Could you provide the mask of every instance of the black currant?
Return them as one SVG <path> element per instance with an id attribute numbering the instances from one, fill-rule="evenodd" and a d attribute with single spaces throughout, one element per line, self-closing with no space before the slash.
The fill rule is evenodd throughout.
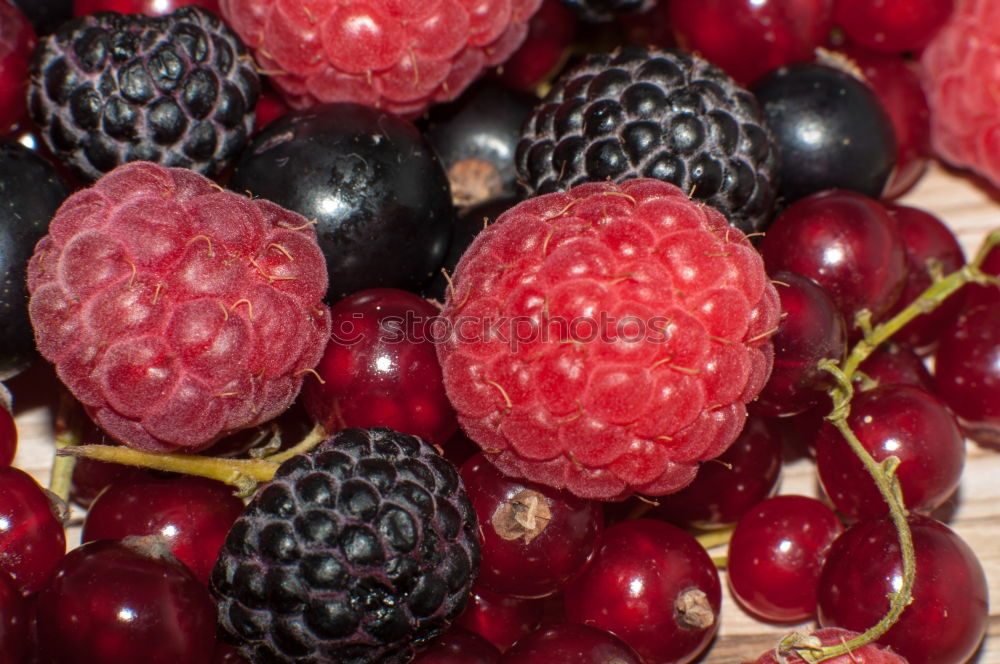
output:
<path id="1" fill-rule="evenodd" d="M 436 273 L 444 257 L 455 218 L 446 172 L 430 146 L 413 124 L 387 112 L 358 104 L 336 103 L 288 114 L 269 124 L 245 150 L 230 179 L 229 188 L 265 198 L 316 221 L 318 240 L 326 259 L 330 283 L 327 299 L 331 302 L 363 289 L 382 287 L 416 291 Z"/>

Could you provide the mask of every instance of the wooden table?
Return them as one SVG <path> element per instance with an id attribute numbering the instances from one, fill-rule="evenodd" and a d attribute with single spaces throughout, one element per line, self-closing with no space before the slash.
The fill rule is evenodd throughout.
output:
<path id="1" fill-rule="evenodd" d="M 948 522 L 975 550 L 986 570 L 993 602 L 987 636 L 974 661 L 978 664 L 1000 664 L 1000 508 L 1000 454 L 969 443 L 966 470 L 958 494 L 946 508 L 952 515 Z M 1000 192 L 968 176 L 933 166 L 916 189 L 900 201 L 936 213 L 954 229 L 968 257 L 972 257 L 986 231 L 1000 227 Z M 15 465 L 31 473 L 42 482 L 46 482 L 53 452 L 51 399 L 55 394 L 51 373 L 43 366 L 35 367 L 11 382 L 18 400 L 15 404 L 20 443 Z M 726 592 L 723 603 L 721 633 L 710 652 L 701 661 L 707 664 L 728 664 L 755 657 L 776 643 L 779 636 L 789 631 L 789 627 L 763 624 L 745 615 Z M 817 480 L 811 462 L 802 461 L 785 468 L 781 493 L 817 495 Z M 69 531 L 69 546 L 78 546 L 81 512 L 75 508 Z"/>

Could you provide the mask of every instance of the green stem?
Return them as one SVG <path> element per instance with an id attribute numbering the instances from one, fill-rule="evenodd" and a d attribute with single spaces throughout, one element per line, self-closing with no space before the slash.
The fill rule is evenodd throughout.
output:
<path id="1" fill-rule="evenodd" d="M 722 529 L 705 531 L 695 536 L 695 539 L 707 550 L 719 546 L 728 544 L 732 536 L 734 528 L 728 527 Z"/>
<path id="2" fill-rule="evenodd" d="M 61 450 L 80 444 L 80 425 L 76 403 L 68 391 L 62 390 L 60 394 L 55 426 L 55 441 L 56 455 L 51 466 L 49 481 L 49 491 L 68 504 L 72 483 L 72 477 L 76 459 L 72 456 L 60 454 Z"/>
<path id="3" fill-rule="evenodd" d="M 842 365 L 828 360 L 821 362 L 820 367 L 834 375 L 836 385 L 829 391 L 834 406 L 827 418 L 838 430 L 869 473 L 888 506 L 890 517 L 897 531 L 903 568 L 903 576 L 900 588 L 889 595 L 890 605 L 888 611 L 879 622 L 855 638 L 835 646 L 818 647 L 789 641 L 788 650 L 794 650 L 804 661 L 815 663 L 847 654 L 876 640 L 891 628 L 911 601 L 915 574 L 915 554 L 901 490 L 895 472 L 900 460 L 892 455 L 880 463 L 869 454 L 847 422 L 854 391 L 853 380 L 862 362 L 879 346 L 915 318 L 932 310 L 968 283 L 999 284 L 996 278 L 983 272 L 980 267 L 987 254 L 1000 243 L 1000 231 L 995 231 L 987 237 L 974 260 L 967 265 L 944 277 L 936 276 L 931 286 L 905 308 L 890 319 L 873 327 L 864 324 L 864 337 L 854 346 Z"/>

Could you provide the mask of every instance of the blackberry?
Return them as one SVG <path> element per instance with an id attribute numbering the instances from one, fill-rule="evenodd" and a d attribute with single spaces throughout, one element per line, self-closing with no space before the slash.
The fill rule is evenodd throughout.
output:
<path id="1" fill-rule="evenodd" d="M 693 198 L 713 206 L 726 215 L 731 224 L 747 233 L 762 230 L 769 220 L 774 201 L 778 165 L 773 140 L 755 98 L 720 69 L 696 56 L 676 50 L 649 50 L 639 47 L 628 47 L 614 53 L 592 55 L 561 77 L 525 122 L 515 157 L 520 179 L 528 196 L 565 190 L 585 182 L 650 177 L 676 184 Z"/>
<path id="2" fill-rule="evenodd" d="M 55 33 L 41 40 L 32 61 L 28 108 L 50 149 L 84 178 L 93 179 L 125 162 L 147 160 L 215 175 L 240 153 L 252 128 L 261 83 L 240 40 L 218 17 L 206 10 L 188 6 L 162 18 L 102 12 L 68 21 Z"/>
<path id="3" fill-rule="evenodd" d="M 583 20 L 594 23 L 611 21 L 621 14 L 636 13 L 646 11 L 656 5 L 657 0 L 563 0 L 563 3 L 569 7 Z"/>
<path id="4" fill-rule="evenodd" d="M 409 662 L 417 650 L 439 636 L 463 608 L 479 567 L 478 521 L 456 469 L 423 440 L 384 428 L 343 430 L 327 439 L 312 453 L 291 458 L 280 466 L 272 481 L 256 494 L 227 536 L 212 574 L 211 587 L 218 601 L 219 624 L 226 635 L 238 643 L 242 655 L 254 664 L 321 662 L 356 664 Z"/>

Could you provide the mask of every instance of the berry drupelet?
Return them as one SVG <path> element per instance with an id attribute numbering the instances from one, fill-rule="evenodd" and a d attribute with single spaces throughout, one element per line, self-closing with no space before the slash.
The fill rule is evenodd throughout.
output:
<path id="1" fill-rule="evenodd" d="M 142 160 L 191 169 L 214 176 L 240 153 L 253 127 L 254 111 L 260 91 L 259 79 L 239 39 L 215 14 L 197 7 L 184 7 L 165 17 L 100 13 L 68 21 L 53 35 L 42 40 L 32 62 L 29 109 L 49 148 L 83 178 L 92 180 L 126 162 Z"/>

